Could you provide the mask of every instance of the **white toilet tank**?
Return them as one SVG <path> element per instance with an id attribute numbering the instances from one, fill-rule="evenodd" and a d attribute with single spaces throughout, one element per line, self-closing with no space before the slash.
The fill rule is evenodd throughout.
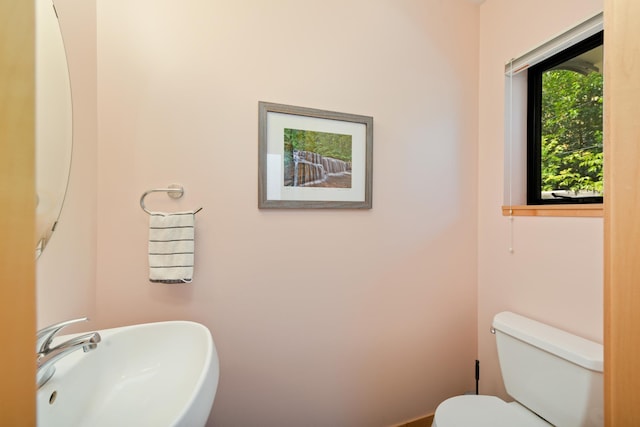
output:
<path id="1" fill-rule="evenodd" d="M 561 427 L 604 426 L 603 391 L 603 345 L 596 343 L 544 324 L 510 312 L 501 312 L 494 317 L 493 328 L 495 329 L 500 366 L 507 393 L 517 401 L 552 424 Z"/>

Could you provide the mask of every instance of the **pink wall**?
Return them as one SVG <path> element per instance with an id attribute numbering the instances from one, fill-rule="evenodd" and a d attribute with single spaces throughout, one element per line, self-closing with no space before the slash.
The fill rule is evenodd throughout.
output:
<path id="1" fill-rule="evenodd" d="M 552 218 L 517 217 L 513 220 L 514 254 L 509 253 L 509 219 L 501 215 L 500 207 L 503 203 L 504 115 L 504 64 L 511 58 L 524 53 L 601 11 L 603 0 L 544 0 L 534 1 L 488 0 L 481 6 L 480 23 L 479 160 L 478 245 L 478 351 L 483 373 L 481 392 L 505 396 L 498 365 L 494 336 L 488 332 L 494 315 L 500 311 L 509 310 L 543 321 L 602 343 L 603 229 L 602 219 Z"/>
<path id="2" fill-rule="evenodd" d="M 443 399 L 473 388 L 473 365 L 476 355 L 476 235 L 478 6 L 463 0 L 297 1 L 112 0 L 97 3 L 98 51 L 98 232 L 97 311 L 101 327 L 177 318 L 200 321 L 211 329 L 221 357 L 221 380 L 210 423 L 217 426 L 300 425 L 384 426 L 427 414 Z M 257 107 L 260 100 L 374 116 L 374 209 L 367 211 L 257 210 Z M 196 270 L 193 284 L 166 286 L 147 282 L 147 217 L 137 203 L 142 192 L 174 182 L 185 185 L 186 197 L 170 204 L 165 195 L 151 195 L 146 203 L 154 209 L 185 209 L 204 206 L 197 217 Z"/>
<path id="3" fill-rule="evenodd" d="M 388 425 L 429 413 L 444 398 L 473 388 L 472 368 L 477 351 L 482 362 L 481 392 L 504 395 L 492 336 L 487 332 L 494 313 L 510 309 L 601 342 L 602 336 L 602 223 L 601 219 L 515 218 L 515 254 L 509 254 L 509 224 L 499 211 L 503 196 L 503 63 L 601 10 L 602 0 L 537 1 L 488 0 L 480 7 L 461 0 L 316 2 L 261 2 L 114 0 L 98 3 L 82 0 L 56 0 L 68 50 L 74 98 L 74 158 L 68 199 L 59 228 L 38 264 L 38 325 L 95 312 L 100 327 L 177 318 L 197 320 L 211 328 L 220 354 L 222 374 L 211 425 Z M 374 116 L 374 209 L 370 211 L 258 211 L 257 206 L 257 103 L 259 99 Z M 143 190 L 179 181 L 188 191 L 180 203 L 169 203 L 163 195 L 151 195 L 147 204 L 158 209 L 205 207 L 197 219 L 197 254 L 195 283 L 187 286 L 154 285 L 147 282 L 146 241 L 147 218 L 137 204 Z"/>
<path id="4" fill-rule="evenodd" d="M 80 0 L 55 0 L 62 29 L 70 75 L 73 105 L 73 152 L 69 187 L 62 213 L 55 232 L 37 263 L 37 322 L 39 327 L 71 318 L 84 316 L 95 317 L 96 234 L 97 178 L 95 173 L 97 162 L 96 34 L 95 21 L 95 2 Z"/>

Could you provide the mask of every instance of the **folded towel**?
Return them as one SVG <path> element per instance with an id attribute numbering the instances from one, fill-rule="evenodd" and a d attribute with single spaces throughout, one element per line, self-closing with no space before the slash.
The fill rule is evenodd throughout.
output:
<path id="1" fill-rule="evenodd" d="M 151 213 L 149 223 L 149 278 L 150 282 L 169 283 L 191 283 L 193 275 L 194 258 L 195 212 L 166 213 L 156 212 Z"/>

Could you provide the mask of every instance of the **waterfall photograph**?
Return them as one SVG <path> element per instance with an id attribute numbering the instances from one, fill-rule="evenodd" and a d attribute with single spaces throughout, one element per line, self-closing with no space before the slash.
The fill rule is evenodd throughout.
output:
<path id="1" fill-rule="evenodd" d="M 288 187 L 304 187 L 351 188 L 352 184 L 351 176 L 352 166 L 352 136 L 350 135 L 285 128 L 284 133 L 284 185 Z"/>
<path id="2" fill-rule="evenodd" d="M 258 164 L 258 208 L 313 209 L 317 208 L 344 209 L 371 209 L 372 181 L 373 117 L 325 110 L 259 101 Z"/>

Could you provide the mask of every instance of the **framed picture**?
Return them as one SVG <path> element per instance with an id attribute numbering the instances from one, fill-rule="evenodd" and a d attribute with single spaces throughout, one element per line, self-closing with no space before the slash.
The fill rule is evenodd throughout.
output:
<path id="1" fill-rule="evenodd" d="M 259 208 L 347 208 L 368 209 L 372 208 L 372 168 L 373 122 L 372 117 L 264 102 L 259 102 Z"/>

